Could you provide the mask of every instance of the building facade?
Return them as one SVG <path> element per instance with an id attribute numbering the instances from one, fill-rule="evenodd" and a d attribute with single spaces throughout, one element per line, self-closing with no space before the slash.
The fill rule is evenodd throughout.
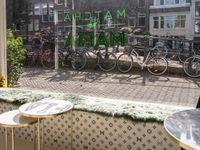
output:
<path id="1" fill-rule="evenodd" d="M 198 39 L 200 36 L 200 0 L 154 0 L 153 5 L 150 6 L 150 22 L 149 26 L 151 34 L 157 36 L 165 36 L 180 37 L 192 40 Z"/>
<path id="2" fill-rule="evenodd" d="M 150 7 L 150 25 L 149 23 L 150 28 L 150 32 L 152 35 L 159 36 L 177 36 L 186 38 L 191 39 L 191 31 L 192 29 L 190 28 L 191 24 L 191 14 L 190 12 L 191 8 L 191 4 L 189 0 L 154 0 L 153 6 L 152 4 Z"/>
<path id="3" fill-rule="evenodd" d="M 200 0 L 191 0 L 191 25 L 192 29 L 191 33 L 193 37 L 194 40 L 196 41 L 200 41 Z"/>

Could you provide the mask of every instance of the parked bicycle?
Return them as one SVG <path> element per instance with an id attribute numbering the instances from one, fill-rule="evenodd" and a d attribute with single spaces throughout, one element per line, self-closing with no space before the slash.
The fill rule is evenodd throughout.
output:
<path id="1" fill-rule="evenodd" d="M 116 58 L 115 54 L 112 54 L 114 53 L 108 51 L 108 48 L 96 48 L 98 49 L 87 47 L 87 46 L 83 48 L 81 52 L 81 55 L 85 55 L 84 56 L 86 59 L 87 62 L 88 57 L 92 58 L 92 55 L 96 56 L 96 64 L 101 70 L 106 72 L 111 71 L 116 68 L 116 62 L 117 58 Z"/>
<path id="2" fill-rule="evenodd" d="M 191 57 L 190 57 L 187 59 L 186 60 L 184 63 L 184 71 L 187 75 L 191 77 L 196 77 L 194 78 L 199 77 L 200 77 L 200 55 L 196 55 Z"/>
<path id="3" fill-rule="evenodd" d="M 86 64 L 86 59 L 85 55 L 83 55 L 80 53 L 78 52 L 81 51 L 77 49 L 75 50 L 70 47 L 66 48 L 65 48 L 61 50 L 59 50 L 59 64 L 64 67 L 66 67 L 70 66 L 74 69 L 76 70 L 80 70 L 84 68 Z"/>
<path id="4" fill-rule="evenodd" d="M 161 75 L 165 73 L 168 67 L 168 61 L 163 57 L 158 56 L 154 56 L 154 49 L 147 49 L 147 56 L 142 59 L 141 58 L 137 52 L 136 53 L 135 49 L 132 49 L 132 51 L 126 51 L 118 57 L 117 62 L 117 67 L 120 72 L 125 73 L 129 72 L 132 68 L 134 63 L 138 63 L 143 71 L 144 67 L 147 67 L 147 69 L 151 74 L 156 75 Z"/>
<path id="5" fill-rule="evenodd" d="M 161 41 L 156 43 L 155 47 L 154 47 L 157 51 L 157 55 L 164 56 L 169 60 L 172 59 L 178 58 L 178 59 L 180 63 L 184 63 L 186 60 L 188 58 L 194 55 L 195 55 L 195 51 L 194 50 L 191 46 L 189 41 L 184 41 L 186 42 L 179 40 L 174 40 L 178 43 L 176 48 L 174 49 L 172 49 L 172 43 L 168 42 L 172 39 L 165 39 Z"/>
<path id="6" fill-rule="evenodd" d="M 49 40 L 44 38 L 42 38 L 42 34 L 40 33 L 36 33 L 34 38 L 33 39 L 31 44 L 32 46 L 33 51 L 32 52 L 30 58 L 31 56 L 31 65 L 33 65 L 33 66 L 41 64 L 43 67 L 48 68 L 53 68 L 55 63 L 55 60 L 54 49 L 49 48 L 48 44 L 49 42 Z"/>

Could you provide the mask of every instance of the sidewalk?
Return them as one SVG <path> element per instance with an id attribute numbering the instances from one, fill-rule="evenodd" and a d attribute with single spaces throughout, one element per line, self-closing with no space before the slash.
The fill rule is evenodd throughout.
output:
<path id="1" fill-rule="evenodd" d="M 148 74 L 135 74 L 137 73 L 129 74 L 121 74 L 117 72 L 111 73 L 106 73 L 99 71 L 90 70 L 84 71 L 76 71 L 68 69 L 56 71 L 54 70 L 45 70 L 41 68 L 26 68 L 22 76 L 19 81 L 22 89 L 23 88 L 39 89 L 43 90 L 56 92 L 71 93 L 80 94 L 82 95 L 99 97 L 115 99 L 124 100 L 136 101 L 149 102 L 179 105 L 186 106 L 195 106 L 200 95 L 200 79 L 193 79 L 185 77 L 167 76 L 156 77 Z"/>

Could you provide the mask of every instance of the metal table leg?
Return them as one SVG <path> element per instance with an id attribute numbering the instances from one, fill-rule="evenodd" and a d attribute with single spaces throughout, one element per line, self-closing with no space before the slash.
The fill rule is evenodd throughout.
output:
<path id="1" fill-rule="evenodd" d="M 14 128 L 10 129 L 12 130 L 12 150 L 15 150 L 15 146 L 14 133 Z"/>
<path id="2" fill-rule="evenodd" d="M 38 123 L 37 127 L 38 133 L 38 150 L 42 150 L 41 149 L 40 145 L 41 147 L 40 142 L 40 118 L 38 118 Z"/>
<path id="3" fill-rule="evenodd" d="M 6 127 L 5 129 L 5 141 L 6 145 L 5 143 L 6 150 L 8 150 L 8 132 Z"/>
<path id="4" fill-rule="evenodd" d="M 44 150 L 44 122 L 45 121 L 41 120 L 42 126 L 42 137 L 41 146 L 42 144 L 41 149 Z"/>

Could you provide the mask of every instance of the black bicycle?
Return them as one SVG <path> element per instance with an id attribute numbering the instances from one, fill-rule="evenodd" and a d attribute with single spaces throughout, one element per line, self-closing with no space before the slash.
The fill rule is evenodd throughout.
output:
<path id="1" fill-rule="evenodd" d="M 81 70 L 85 67 L 86 63 L 86 56 L 81 53 L 80 53 L 78 49 L 75 50 L 70 47 L 66 48 L 61 49 L 63 50 L 59 50 L 59 65 L 64 66 L 62 67 L 66 67 L 70 66 L 74 69 L 77 70 Z"/>

